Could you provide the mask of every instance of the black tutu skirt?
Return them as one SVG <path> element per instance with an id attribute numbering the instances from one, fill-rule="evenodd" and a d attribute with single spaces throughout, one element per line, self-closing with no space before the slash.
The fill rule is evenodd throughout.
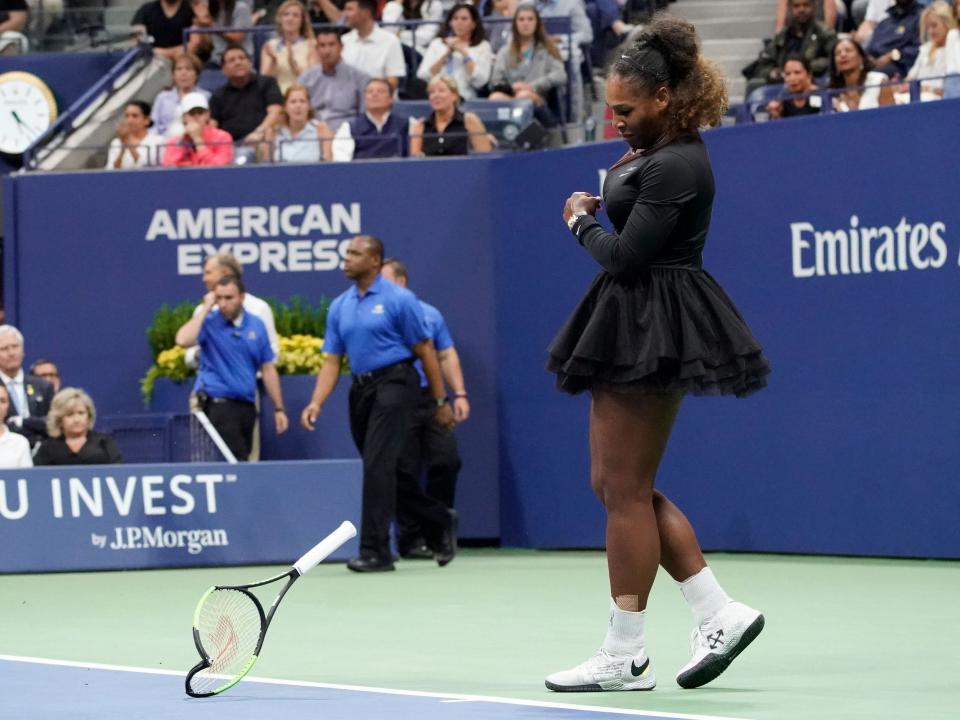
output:
<path id="1" fill-rule="evenodd" d="M 556 373 L 558 388 L 573 395 L 599 385 L 618 391 L 651 394 L 735 395 L 742 398 L 764 387 L 770 370 L 762 349 L 729 297 L 706 271 L 654 266 L 627 282 L 602 271 L 549 347 L 548 371 Z"/>

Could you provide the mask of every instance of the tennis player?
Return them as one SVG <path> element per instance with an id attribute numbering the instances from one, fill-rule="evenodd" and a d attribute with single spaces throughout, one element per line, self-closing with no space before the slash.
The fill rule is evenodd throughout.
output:
<path id="1" fill-rule="evenodd" d="M 602 199 L 581 191 L 570 195 L 562 215 L 574 237 L 601 268 L 587 293 L 550 346 L 548 369 L 556 374 L 559 389 L 572 394 L 589 390 L 592 396 L 590 421 L 591 483 L 607 512 L 606 543 L 611 596 L 609 625 L 601 650 L 580 665 L 548 676 L 546 686 L 554 691 L 651 690 L 657 682 L 644 644 L 647 598 L 660 563 L 677 582 L 693 613 L 695 625 L 690 662 L 676 675 L 682 688 L 698 687 L 716 678 L 763 628 L 763 616 L 756 610 L 730 599 L 706 564 L 692 527 L 682 512 L 653 486 L 656 474 L 684 394 L 745 396 L 765 386 L 769 368 L 761 347 L 728 297 L 702 266 L 702 251 L 708 232 L 714 195 L 714 181 L 709 158 L 697 129 L 718 123 L 728 98 L 719 69 L 701 57 L 694 27 L 686 21 L 661 15 L 613 65 L 606 83 L 606 99 L 613 113 L 613 123 L 630 148 L 605 177 L 602 200 L 615 232 L 607 232 L 595 218 Z"/>

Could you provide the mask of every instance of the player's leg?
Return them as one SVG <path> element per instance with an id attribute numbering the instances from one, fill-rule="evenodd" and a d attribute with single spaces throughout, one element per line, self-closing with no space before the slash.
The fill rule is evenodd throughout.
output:
<path id="1" fill-rule="evenodd" d="M 677 583 L 692 612 L 695 626 L 691 640 L 691 658 L 677 675 L 677 681 L 684 689 L 702 686 L 719 676 L 762 630 L 765 619 L 760 612 L 729 597 L 705 562 L 693 529 L 685 515 L 662 493 L 655 491 L 653 504 L 661 543 L 661 564 Z"/>
<path id="2" fill-rule="evenodd" d="M 548 689 L 565 691 L 653 689 L 655 677 L 646 654 L 644 632 L 647 599 L 656 574 L 660 556 L 660 539 L 653 504 L 654 480 L 680 405 L 681 396 L 634 395 L 594 389 L 590 418 L 591 483 L 607 512 L 606 544 L 611 597 L 608 631 L 600 652 L 574 669 L 550 675 L 547 680 Z"/>

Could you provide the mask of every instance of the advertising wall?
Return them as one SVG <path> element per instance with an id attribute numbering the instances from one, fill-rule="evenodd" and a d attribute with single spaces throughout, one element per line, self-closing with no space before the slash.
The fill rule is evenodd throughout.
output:
<path id="1" fill-rule="evenodd" d="M 0 572 L 44 571 L 282 563 L 291 563 L 347 519 L 359 526 L 361 471 L 360 461 L 317 461 L 261 464 L 129 465 L 38 468 L 0 471 Z M 351 540 L 330 557 L 341 561 L 357 553 L 357 539 Z"/>
<path id="2" fill-rule="evenodd" d="M 348 285 L 338 270 L 341 243 L 356 232 L 373 232 L 410 265 L 413 289 L 445 312 L 463 360 L 475 414 L 458 432 L 465 460 L 459 499 L 465 537 L 499 537 L 507 546 L 576 547 L 603 545 L 603 514 L 588 486 L 587 397 L 562 397 L 543 368 L 548 343 L 597 270 L 560 221 L 563 200 L 574 190 L 598 191 L 602 174 L 624 150 L 616 142 L 554 151 L 488 158 L 118 174 L 98 173 L 17 177 L 4 188 L 17 209 L 7 219 L 6 299 L 9 316 L 26 330 L 28 356 L 51 355 L 69 366 L 67 381 L 89 388 L 106 412 L 140 411 L 136 382 L 150 361 L 142 332 L 159 303 L 200 296 L 199 261 L 206 252 L 228 246 L 247 264 L 248 286 L 259 295 L 335 295 Z M 728 291 L 765 346 L 773 368 L 769 389 L 747 400 L 692 398 L 685 402 L 658 482 L 689 513 L 705 547 L 716 549 L 960 557 L 960 490 L 951 476 L 960 463 L 954 375 L 960 340 L 952 312 L 960 287 L 960 212 L 955 201 L 958 100 L 707 132 L 718 188 L 705 265 Z"/>

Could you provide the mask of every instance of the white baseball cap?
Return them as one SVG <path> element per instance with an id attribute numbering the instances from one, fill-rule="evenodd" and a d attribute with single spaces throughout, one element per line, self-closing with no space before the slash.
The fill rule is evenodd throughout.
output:
<path id="1" fill-rule="evenodd" d="M 196 92 L 191 92 L 184 95 L 179 104 L 179 114 L 182 115 L 187 113 L 194 109 L 200 108 L 205 110 L 209 110 L 209 105 L 207 99 L 202 93 Z"/>

